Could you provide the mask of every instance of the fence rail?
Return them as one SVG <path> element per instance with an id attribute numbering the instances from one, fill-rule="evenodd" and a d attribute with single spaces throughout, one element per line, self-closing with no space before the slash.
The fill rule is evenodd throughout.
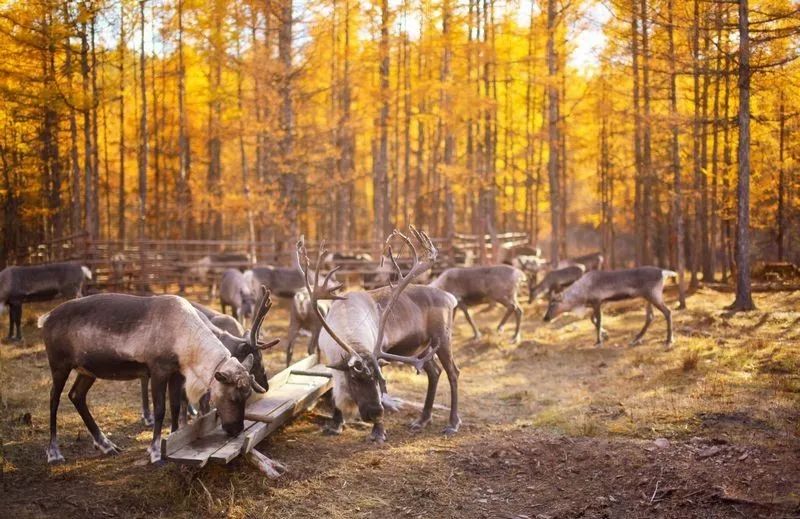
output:
<path id="1" fill-rule="evenodd" d="M 43 264 L 66 261 L 79 261 L 93 271 L 92 286 L 97 289 L 147 292 L 160 289 L 167 292 L 206 290 L 224 268 L 248 268 L 254 265 L 289 265 L 295 252 L 293 244 L 277 244 L 273 242 L 251 242 L 244 240 L 163 240 L 149 239 L 133 241 L 105 240 L 92 240 L 87 235 L 78 234 L 52 240 L 16 252 L 12 262 L 19 265 Z M 383 242 L 371 240 L 355 240 L 343 242 L 331 241 L 325 243 L 328 250 L 350 255 L 369 254 L 373 260 L 341 260 L 336 263 L 342 266 L 341 275 L 349 284 L 359 283 L 369 288 L 369 279 L 378 266 Z M 440 251 L 436 272 L 451 266 L 463 265 L 471 257 L 475 259 L 482 244 L 479 236 L 458 234 L 449 239 L 431 238 Z M 527 243 L 527 235 L 523 233 L 505 233 L 495 236 L 499 243 L 506 248 Z M 482 242 L 490 259 L 492 238 L 487 235 Z M 308 240 L 307 245 L 310 252 L 315 252 L 320 243 Z"/>

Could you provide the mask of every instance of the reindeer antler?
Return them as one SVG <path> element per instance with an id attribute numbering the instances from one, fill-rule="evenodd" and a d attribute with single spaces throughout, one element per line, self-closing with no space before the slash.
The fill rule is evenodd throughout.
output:
<path id="1" fill-rule="evenodd" d="M 436 259 L 438 252 L 435 246 L 425 232 L 417 230 L 414 226 L 409 226 L 411 233 L 420 244 L 422 248 L 422 261 L 415 245 L 406 235 L 395 229 L 386 241 L 387 254 L 398 272 L 400 277 L 396 286 L 391 287 L 392 291 L 388 303 L 381 313 L 376 341 L 373 356 L 377 364 L 377 360 L 382 359 L 412 364 L 419 371 L 432 357 L 438 348 L 438 343 L 434 348 L 429 345 L 423 357 L 397 355 L 388 353 L 382 350 L 386 324 L 392 308 L 402 292 L 415 278 L 432 267 Z M 413 258 L 413 263 L 407 274 L 403 275 L 394 257 L 390 243 L 393 238 L 399 238 L 410 248 Z"/>
<path id="2" fill-rule="evenodd" d="M 351 347 L 336 334 L 329 325 L 319 309 L 317 302 L 320 300 L 342 300 L 346 297 L 335 294 L 343 285 L 340 281 L 332 285 L 330 283 L 332 276 L 342 267 L 338 266 L 331 270 L 325 277 L 322 285 L 319 284 L 319 274 L 322 261 L 327 253 L 323 241 L 320 245 L 318 255 L 315 267 L 314 282 L 314 288 L 312 289 L 308 273 L 310 261 L 307 254 L 303 236 L 301 236 L 297 243 L 297 254 L 298 260 L 306 288 L 311 299 L 311 306 L 319 319 L 323 327 L 335 342 L 347 352 L 352 355 L 356 355 L 355 350 Z"/>
<path id="3" fill-rule="evenodd" d="M 251 347 L 265 350 L 272 347 L 280 342 L 280 339 L 274 339 L 265 343 L 259 342 L 259 338 L 261 326 L 266 316 L 271 309 L 272 303 L 270 296 L 270 291 L 263 285 L 261 285 L 259 299 L 256 308 L 257 309 L 249 335 Z"/>

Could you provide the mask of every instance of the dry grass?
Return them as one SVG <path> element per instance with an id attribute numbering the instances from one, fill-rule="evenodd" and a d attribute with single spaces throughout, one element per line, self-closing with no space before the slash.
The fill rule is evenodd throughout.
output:
<path id="1" fill-rule="evenodd" d="M 115 459 L 99 456 L 67 398 L 62 398 L 60 417 L 61 445 L 67 464 L 48 468 L 43 452 L 47 439 L 47 405 L 50 379 L 46 358 L 32 321 L 48 306 L 35 307 L 26 319 L 27 344 L 0 347 L 2 478 L 9 512 L 17 516 L 147 515 L 253 517 L 266 515 L 344 517 L 383 515 L 475 516 L 589 515 L 686 517 L 680 489 L 706 485 L 709 491 L 691 498 L 693 514 L 709 517 L 728 517 L 732 506 L 714 498 L 715 486 L 726 482 L 727 493 L 739 488 L 755 501 L 780 500 L 779 513 L 798 503 L 800 476 L 790 463 L 800 449 L 800 355 L 798 294 L 758 295 L 759 312 L 731 315 L 722 310 L 730 296 L 705 289 L 691 297 L 688 311 L 675 312 L 676 344 L 670 349 L 663 348 L 664 322 L 658 317 L 641 347 L 626 346 L 641 325 L 644 315 L 638 304 L 613 307 L 604 322 L 611 336 L 604 348 L 595 348 L 590 321 L 567 316 L 547 326 L 540 319 L 542 307 L 525 307 L 524 342 L 514 347 L 492 331 L 502 312 L 495 310 L 476 316 L 487 339 L 475 343 L 461 315 L 456 320 L 455 353 L 460 369 L 462 431 L 450 441 L 437 435 L 448 413 L 437 408 L 431 430 L 411 435 L 405 426 L 418 412 L 410 408 L 388 418 L 388 444 L 379 448 L 363 442 L 367 431 L 351 427 L 339 438 L 320 435 L 321 414 L 296 421 L 261 446 L 261 450 L 288 464 L 291 472 L 278 482 L 268 481 L 244 463 L 195 470 L 171 465 L 159 468 L 143 464 L 149 434 L 138 422 L 138 383 L 97 382 L 88 399 L 101 427 L 126 451 Z M 409 401 L 423 401 L 427 379 L 404 367 L 389 370 L 389 389 Z M 694 437 L 725 443 L 729 455 L 698 464 Z M 655 480 L 666 470 L 675 493 L 648 504 Z M 269 317 L 269 333 L 279 336 L 286 332 L 287 309 L 277 307 Z M 650 452 L 647 441 L 659 437 L 668 437 L 673 445 L 666 453 Z M 436 403 L 449 405 L 449 387 L 442 375 Z M 274 351 L 266 359 L 272 373 L 282 365 L 283 351 Z M 742 467 L 758 475 L 757 483 L 742 478 Z M 774 509 L 752 509 L 769 515 Z"/>

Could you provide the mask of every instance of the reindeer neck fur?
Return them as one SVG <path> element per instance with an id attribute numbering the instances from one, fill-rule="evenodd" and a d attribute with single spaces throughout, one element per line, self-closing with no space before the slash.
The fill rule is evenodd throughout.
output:
<path id="1" fill-rule="evenodd" d="M 189 402 L 196 403 L 209 389 L 215 373 L 222 366 L 231 359 L 231 354 L 204 323 L 189 303 L 181 299 L 181 305 L 185 306 L 183 317 L 184 321 L 179 329 L 188 331 L 181 336 L 183 344 L 176 348 L 181 372 L 185 379 L 185 388 Z"/>

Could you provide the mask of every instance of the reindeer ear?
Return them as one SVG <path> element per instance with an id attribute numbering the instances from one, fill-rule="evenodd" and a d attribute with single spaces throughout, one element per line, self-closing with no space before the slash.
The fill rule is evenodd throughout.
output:
<path id="1" fill-rule="evenodd" d="M 229 374 L 225 372 L 221 371 L 217 371 L 214 375 L 215 379 L 220 382 L 224 384 L 232 384 L 233 382 Z"/>
<path id="2" fill-rule="evenodd" d="M 252 352 L 251 354 L 249 354 L 241 364 L 248 372 L 252 369 L 254 360 Z"/>

